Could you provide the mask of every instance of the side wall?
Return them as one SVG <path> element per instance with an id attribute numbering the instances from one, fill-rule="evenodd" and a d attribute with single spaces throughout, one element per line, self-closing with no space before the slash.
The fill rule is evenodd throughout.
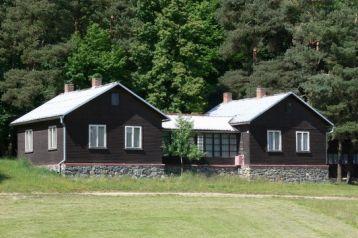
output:
<path id="1" fill-rule="evenodd" d="M 33 164 L 38 165 L 50 165 L 59 163 L 63 157 L 63 131 L 62 126 L 58 120 L 53 120 L 51 121 L 47 121 L 30 124 L 27 125 L 17 126 L 17 153 L 18 157 L 25 157 L 29 159 Z M 48 127 L 57 125 L 57 150 L 48 150 Z M 29 129 L 33 129 L 33 152 L 29 153 L 25 153 L 25 130 Z"/>
<path id="2" fill-rule="evenodd" d="M 314 113 L 295 98 L 290 96 L 252 122 L 250 128 L 250 164 L 287 164 L 287 165 L 302 164 L 321 165 L 326 164 L 326 132 L 329 126 L 324 122 Z M 282 152 L 267 152 L 267 130 L 271 130 L 281 130 L 282 138 Z M 310 131 L 310 152 L 302 153 L 296 152 L 296 131 Z"/>
<path id="3" fill-rule="evenodd" d="M 162 118 L 160 114 L 154 111 L 142 102 L 121 88 L 117 87 L 100 96 L 71 113 L 65 117 L 67 136 L 67 163 L 129 163 L 162 164 L 162 130 L 161 124 Z M 107 131 L 107 149 L 88 149 L 89 124 L 105 124 Z M 142 150 L 126 150 L 124 142 L 124 131 L 126 125 L 135 126 L 142 126 Z M 112 93 L 119 93 L 119 105 L 115 106 L 111 105 L 111 97 Z"/>

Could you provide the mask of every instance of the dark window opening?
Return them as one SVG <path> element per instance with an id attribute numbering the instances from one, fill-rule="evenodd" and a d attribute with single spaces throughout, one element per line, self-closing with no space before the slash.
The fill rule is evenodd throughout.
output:
<path id="1" fill-rule="evenodd" d="M 119 104 L 119 94 L 117 93 L 112 93 L 111 98 L 111 102 L 113 106 L 118 106 Z"/>

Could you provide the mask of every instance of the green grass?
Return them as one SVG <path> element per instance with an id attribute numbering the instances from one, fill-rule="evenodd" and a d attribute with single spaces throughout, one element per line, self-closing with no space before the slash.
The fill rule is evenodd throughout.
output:
<path id="1" fill-rule="evenodd" d="M 269 198 L 223 198 L 201 197 L 157 196 L 144 196 L 122 197 L 74 195 L 69 194 L 45 195 L 15 195 L 0 196 L 0 237 L 107 237 L 306 237 L 358 237 L 358 201 L 335 201 Z"/>
<path id="2" fill-rule="evenodd" d="M 0 159 L 0 192 L 15 192 L 22 193 L 45 192 L 56 192 L 60 193 L 90 191 L 137 191 L 160 192 L 217 192 L 236 193 L 259 194 L 279 194 L 302 195 L 329 196 L 351 196 L 358 197 L 358 186 L 342 184 L 332 184 L 328 183 L 322 184 L 305 183 L 301 184 L 297 184 L 277 183 L 261 181 L 247 181 L 234 176 L 219 176 L 207 177 L 189 174 L 186 174 L 180 177 L 170 177 L 162 179 L 134 179 L 127 177 L 116 178 L 94 177 L 65 177 L 41 168 L 33 167 L 24 160 L 20 160 Z"/>

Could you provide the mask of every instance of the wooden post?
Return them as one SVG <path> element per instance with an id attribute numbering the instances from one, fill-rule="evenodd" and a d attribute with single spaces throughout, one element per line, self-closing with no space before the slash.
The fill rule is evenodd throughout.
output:
<path id="1" fill-rule="evenodd" d="M 337 170 L 337 183 L 342 182 L 342 167 L 341 163 L 342 149 L 342 143 L 339 139 L 338 144 L 338 153 Z"/>

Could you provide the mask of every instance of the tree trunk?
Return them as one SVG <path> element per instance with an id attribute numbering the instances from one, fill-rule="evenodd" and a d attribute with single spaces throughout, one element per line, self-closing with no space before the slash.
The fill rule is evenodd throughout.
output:
<path id="1" fill-rule="evenodd" d="M 351 181 L 351 174 L 350 167 L 348 167 L 347 175 L 347 179 L 346 183 L 349 184 L 353 183 Z"/>
<path id="2" fill-rule="evenodd" d="M 183 164 L 183 157 L 182 156 L 180 157 L 181 163 L 181 176 L 183 173 L 183 169 L 184 171 Z"/>
<path id="3" fill-rule="evenodd" d="M 338 163 L 337 166 L 337 181 L 338 183 L 342 182 L 342 165 Z"/>
<path id="4" fill-rule="evenodd" d="M 342 155 L 342 142 L 340 141 L 338 141 L 338 153 L 337 170 L 337 182 L 342 182 L 342 167 L 341 163 L 342 163 L 341 159 Z"/>

